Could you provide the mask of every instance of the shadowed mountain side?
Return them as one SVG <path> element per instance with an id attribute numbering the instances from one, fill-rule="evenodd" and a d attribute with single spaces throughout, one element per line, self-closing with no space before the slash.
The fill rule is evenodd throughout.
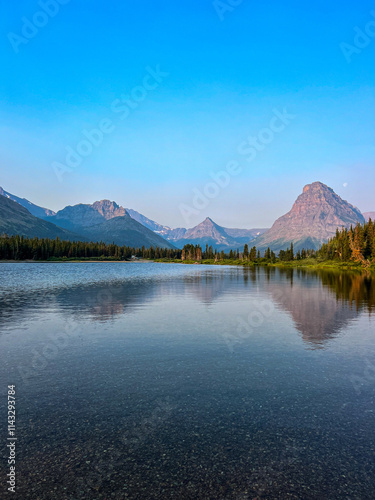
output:
<path id="1" fill-rule="evenodd" d="M 48 217 L 48 220 L 52 220 L 60 226 L 81 233 L 87 238 L 94 241 L 103 241 L 110 244 L 114 243 L 121 246 L 124 245 L 129 246 L 140 247 L 144 246 L 148 248 L 152 246 L 164 248 L 175 248 L 172 244 L 128 215 L 125 209 L 114 202 L 109 200 L 103 200 L 95 202 L 91 205 L 87 204 L 80 204 L 72 206 L 68 206 L 61 210 L 54 217 Z"/>
<path id="2" fill-rule="evenodd" d="M 0 196 L 0 234 L 17 235 L 29 237 L 48 238 L 54 239 L 58 237 L 63 240 L 79 240 L 84 241 L 87 239 L 81 235 L 72 232 L 63 228 L 59 227 L 54 224 L 38 218 L 33 215 L 25 208 L 17 202 L 4 196 Z"/>
<path id="3" fill-rule="evenodd" d="M 132 247 L 140 247 L 144 246 L 147 248 L 151 247 L 174 248 L 174 246 L 163 238 L 136 221 L 126 214 L 125 216 L 120 217 L 116 217 L 99 224 L 88 227 L 82 228 L 81 231 L 86 237 L 95 241 L 103 241 L 109 243 L 114 243 L 118 245 L 126 245 Z"/>
<path id="4" fill-rule="evenodd" d="M 0 195 L 1 195 L 16 202 L 25 208 L 33 215 L 36 217 L 42 218 L 55 215 L 55 212 L 49 209 L 41 207 L 32 203 L 25 198 L 21 198 L 10 193 L 6 191 L 0 186 Z"/>
<path id="5" fill-rule="evenodd" d="M 83 227 L 88 227 L 99 224 L 116 217 L 125 216 L 126 212 L 125 209 L 114 202 L 109 200 L 100 200 L 102 201 L 97 201 L 92 204 L 80 204 L 72 206 L 68 206 L 58 212 L 53 216 L 48 218 L 48 220 L 58 225 L 67 229 L 78 231 Z"/>
<path id="6" fill-rule="evenodd" d="M 3 196 L 16 202 L 27 209 L 35 216 L 79 235 L 85 234 L 87 228 L 94 227 L 116 218 L 129 216 L 139 224 L 170 243 L 162 243 L 158 240 L 154 240 L 153 246 L 173 248 L 178 247 L 182 248 L 187 243 L 198 244 L 202 246 L 211 245 L 219 251 L 225 251 L 241 249 L 247 242 L 264 233 L 267 229 L 251 229 L 225 228 L 218 225 L 209 218 L 193 228 L 172 228 L 160 224 L 132 209 L 126 209 L 115 202 L 106 199 L 97 201 L 92 204 L 78 204 L 66 207 L 56 213 L 51 210 L 40 207 L 26 200 L 13 195 L 0 188 L 0 192 Z M 141 240 L 135 238 L 135 234 L 129 234 L 131 241 L 138 241 L 137 246 L 150 246 L 150 242 L 141 243 Z M 108 237 L 108 228 L 101 228 L 105 237 L 104 241 L 111 243 L 112 239 Z M 90 234 L 90 238 L 96 241 L 101 239 L 100 235 L 95 234 L 91 231 L 87 230 Z M 123 232 L 124 228 L 121 228 L 121 235 L 115 234 L 116 238 L 121 238 L 117 241 L 125 242 Z M 133 243 L 125 243 L 131 247 Z M 152 237 L 148 234 L 148 241 Z"/>

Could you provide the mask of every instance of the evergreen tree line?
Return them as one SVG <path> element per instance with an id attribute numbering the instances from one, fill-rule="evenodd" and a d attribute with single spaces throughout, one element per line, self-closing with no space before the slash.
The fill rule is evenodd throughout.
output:
<path id="1" fill-rule="evenodd" d="M 218 251 L 208 244 L 203 251 L 200 245 L 186 244 L 182 250 L 156 247 L 147 248 L 143 247 L 137 248 L 99 242 L 66 241 L 61 239 L 31 238 L 20 236 L 9 236 L 5 234 L 0 236 L 0 260 L 49 260 L 65 258 L 70 259 L 94 259 L 129 260 L 134 257 L 148 259 L 161 259 L 191 261 L 213 260 L 217 262 L 227 260 L 250 262 L 269 262 L 301 260 L 313 257 L 321 261 L 330 260 L 336 260 L 345 262 L 354 261 L 367 266 L 375 262 L 375 223 L 370 219 L 368 223 L 347 229 L 337 230 L 335 237 L 328 241 L 317 251 L 304 249 L 294 252 L 293 242 L 289 248 L 279 251 L 278 257 L 269 247 L 263 254 L 254 246 L 251 248 L 245 243 L 243 250 Z"/>
<path id="2" fill-rule="evenodd" d="M 367 266 L 375 262 L 375 223 L 370 219 L 367 223 L 358 225 L 349 229 L 343 228 L 341 231 L 337 230 L 335 237 L 331 239 L 328 243 L 322 245 L 317 256 L 324 260 L 337 260 L 345 262 L 350 261 L 355 261 Z"/>
<path id="3" fill-rule="evenodd" d="M 38 238 L 29 238 L 21 236 L 14 236 L 2 235 L 0 238 L 0 259 L 5 260 L 49 260 L 65 258 L 80 259 L 99 259 L 122 260 L 130 260 L 133 256 L 138 258 L 153 259 L 165 258 L 172 259 L 181 259 L 181 250 L 155 247 L 156 248 L 137 248 L 97 242 L 66 241 L 59 238 L 54 239 Z"/>
<path id="4" fill-rule="evenodd" d="M 296 253 L 294 252 L 293 243 L 291 243 L 291 246 L 285 250 L 281 250 L 277 256 L 269 247 L 266 251 L 261 253 L 254 245 L 250 250 L 248 244 L 244 245 L 243 251 L 238 250 L 231 250 L 227 253 L 223 251 L 219 251 L 211 246 L 206 245 L 204 252 L 200 246 L 201 245 L 186 244 L 182 250 L 181 258 L 183 261 L 188 260 L 198 261 L 207 260 L 213 260 L 216 262 L 226 260 L 237 260 L 247 262 L 267 262 L 274 263 L 278 261 L 288 261 L 304 259 L 317 256 L 315 250 L 306 250 L 304 249 Z"/>

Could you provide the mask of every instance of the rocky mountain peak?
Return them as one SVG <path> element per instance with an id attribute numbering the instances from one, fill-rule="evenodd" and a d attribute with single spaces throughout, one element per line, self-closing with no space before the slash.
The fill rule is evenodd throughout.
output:
<path id="1" fill-rule="evenodd" d="M 292 241 L 296 248 L 318 248 L 324 242 L 334 236 L 337 228 L 348 227 L 364 222 L 364 218 L 359 209 L 350 204 L 335 193 L 331 188 L 320 182 L 315 182 L 304 187 L 302 194 L 298 197 L 290 211 L 275 222 L 271 229 L 255 240 L 254 244 L 261 249 L 269 247 L 275 250 L 285 249 Z"/>
<path id="2" fill-rule="evenodd" d="M 126 211 L 123 207 L 118 205 L 116 202 L 106 199 L 98 201 L 95 202 L 90 206 L 94 209 L 107 220 L 112 218 L 126 215 Z"/>
<path id="3" fill-rule="evenodd" d="M 333 189 L 326 185 L 321 182 L 317 181 L 310 184 L 305 185 L 305 187 L 303 189 L 303 194 L 309 191 L 310 191 L 310 193 L 321 191 L 320 192 L 328 191 L 332 193 L 334 193 Z"/>

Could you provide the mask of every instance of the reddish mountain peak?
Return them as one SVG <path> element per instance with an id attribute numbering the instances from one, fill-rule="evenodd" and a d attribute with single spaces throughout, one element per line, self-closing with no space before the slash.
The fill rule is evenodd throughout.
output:
<path id="1" fill-rule="evenodd" d="M 303 188 L 303 193 L 310 191 L 310 193 L 320 191 L 327 191 L 332 193 L 334 192 L 333 189 L 326 185 L 321 182 L 317 181 L 307 185 Z"/>
<path id="2" fill-rule="evenodd" d="M 337 228 L 346 227 L 364 222 L 363 216 L 358 209 L 341 198 L 331 188 L 320 182 L 315 182 L 305 186 L 302 193 L 297 199 L 288 213 L 276 220 L 272 228 L 257 239 L 254 244 L 261 248 L 271 247 L 277 250 L 286 246 L 292 242 L 301 246 L 316 248 L 325 241 L 334 236 Z"/>
<path id="3" fill-rule="evenodd" d="M 126 215 L 126 211 L 123 207 L 118 205 L 116 202 L 107 199 L 97 201 L 92 204 L 92 208 L 99 212 L 106 220 L 108 220 L 115 217 L 122 216 Z"/>

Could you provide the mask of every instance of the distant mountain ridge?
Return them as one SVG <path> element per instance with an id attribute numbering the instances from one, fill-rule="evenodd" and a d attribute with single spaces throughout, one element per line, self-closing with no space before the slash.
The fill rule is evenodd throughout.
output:
<path id="1" fill-rule="evenodd" d="M 126 211 L 132 218 L 146 227 L 151 230 L 161 235 L 164 235 L 169 233 L 169 232 L 173 230 L 168 226 L 164 226 L 148 218 L 136 211 L 132 209 L 126 209 Z"/>
<path id="2" fill-rule="evenodd" d="M 91 205 L 87 204 L 82 204 L 66 207 L 57 213 L 37 206 L 26 200 L 15 196 L 2 190 L 4 194 L 0 194 L 0 234 L 5 233 L 11 235 L 23 235 L 28 237 L 51 238 L 61 237 L 61 239 L 81 241 L 100 241 L 122 245 L 147 248 L 151 246 L 165 248 L 174 248 L 173 244 L 167 241 L 130 217 L 124 208 L 108 200 L 101 200 Z M 36 217 L 30 213 L 29 208 L 36 213 L 42 214 L 42 217 Z"/>
<path id="3" fill-rule="evenodd" d="M 276 220 L 272 227 L 250 243 L 262 251 L 269 247 L 275 251 L 287 248 L 293 242 L 295 250 L 304 248 L 317 249 L 330 238 L 335 235 L 337 228 L 347 227 L 366 222 L 360 210 L 338 196 L 331 188 L 320 182 L 315 182 L 304 187 L 303 192 L 297 199 L 292 208 L 288 213 Z"/>
<path id="4" fill-rule="evenodd" d="M 132 218 L 123 207 L 112 201 L 108 200 L 100 200 L 91 204 L 79 204 L 72 206 L 68 206 L 47 218 L 58 225 L 67 229 L 77 232 L 94 241 L 104 241 L 108 243 L 138 247 L 146 246 L 144 247 L 156 246 L 164 248 L 174 248 L 174 245 L 169 242 Z"/>
<path id="5" fill-rule="evenodd" d="M 27 209 L 17 202 L 5 196 L 0 195 L 0 234 L 17 235 L 33 238 L 34 237 L 55 239 L 57 236 L 61 239 L 73 241 L 84 241 L 87 239 L 84 236 L 76 234 L 47 221 L 41 219 L 31 214 Z"/>
<path id="6" fill-rule="evenodd" d="M 115 242 L 120 245 L 143 246 L 183 247 L 187 243 L 212 246 L 218 250 L 241 249 L 246 242 L 262 251 L 269 247 L 276 252 L 289 246 L 292 241 L 296 250 L 303 248 L 316 249 L 335 234 L 337 228 L 363 223 L 365 219 L 358 208 L 341 199 L 332 189 L 320 182 L 316 182 L 305 187 L 289 212 L 275 221 L 271 229 L 249 229 L 227 228 L 218 225 L 209 217 L 193 228 L 172 228 L 160 224 L 132 209 L 127 209 L 110 200 L 102 200 L 89 204 L 79 204 L 66 207 L 56 213 L 51 210 L 36 205 L 23 198 L 12 195 L 0 188 L 0 198 L 12 201 L 25 209 L 31 215 L 51 224 L 54 228 L 42 226 L 34 220 L 28 219 L 32 229 L 40 235 L 56 234 L 56 228 L 65 230 L 65 236 L 68 240 L 73 238 L 91 239 L 97 241 L 102 240 L 109 243 Z M 15 225 L 24 235 L 27 229 L 25 225 L 25 211 L 21 217 L 19 210 L 14 210 L 23 221 L 22 225 Z M 365 217 L 375 218 L 375 212 L 366 212 Z M 13 229 L 3 221 L 3 228 Z"/>
<path id="7" fill-rule="evenodd" d="M 124 216 L 127 214 L 125 209 L 114 202 L 109 200 L 100 200 L 102 201 L 97 201 L 92 204 L 79 204 L 72 206 L 67 206 L 53 215 L 48 217 L 48 220 L 68 229 L 73 229 L 92 226 L 98 224 L 100 224 L 113 218 Z"/>
<path id="8" fill-rule="evenodd" d="M 123 216 L 114 217 L 101 223 L 83 228 L 81 232 L 87 237 L 93 241 L 102 240 L 111 243 L 113 242 L 118 245 L 125 245 L 133 247 L 146 247 L 175 248 L 174 245 L 136 221 L 127 214 Z"/>
<path id="9" fill-rule="evenodd" d="M 28 199 L 18 197 L 6 191 L 0 186 L 0 195 L 1 195 L 16 202 L 25 208 L 33 215 L 37 217 L 42 218 L 49 216 L 55 215 L 55 212 L 53 211 L 36 205 L 27 200 Z"/>
<path id="10" fill-rule="evenodd" d="M 128 235 L 130 240 L 146 246 L 182 247 L 187 243 L 193 242 L 204 246 L 208 244 L 219 250 L 234 250 L 241 247 L 250 240 L 263 233 L 267 229 L 248 229 L 226 228 L 219 226 L 209 218 L 192 228 L 171 228 L 153 221 L 135 210 L 122 207 L 115 202 L 106 199 L 97 201 L 92 204 L 78 204 L 73 206 L 69 205 L 57 212 L 38 206 L 25 199 L 20 198 L 5 191 L 0 188 L 0 194 L 15 201 L 40 218 L 76 234 L 80 234 L 86 238 L 102 239 L 108 242 L 116 241 L 120 244 L 127 244 L 126 231 L 132 231 Z M 155 234 L 151 235 L 130 223 L 127 216 Z M 102 225 L 116 217 L 125 217 L 124 221 L 118 221 L 107 226 Z M 139 234 L 135 239 L 134 231 Z M 92 228 L 96 227 L 96 234 Z"/>
<path id="11" fill-rule="evenodd" d="M 164 226 L 154 221 L 131 209 L 125 210 L 136 220 L 174 244 L 178 247 L 182 247 L 188 243 L 199 244 L 203 246 L 207 244 L 211 245 L 219 250 L 227 250 L 239 248 L 252 239 L 268 230 L 264 228 L 247 229 L 231 228 L 222 227 L 215 223 L 212 219 L 208 217 L 202 222 L 196 226 L 190 229 L 184 228 L 179 228 L 173 229 L 168 226 Z"/>
<path id="12" fill-rule="evenodd" d="M 169 239 L 175 243 L 178 247 L 183 247 L 186 243 L 198 244 L 204 247 L 207 245 L 217 249 L 226 251 L 240 249 L 244 246 L 245 243 L 266 231 L 266 229 L 231 229 L 220 226 L 214 222 L 211 218 L 207 217 L 203 222 L 192 228 L 185 230 L 183 234 L 179 235 L 170 235 Z"/>

